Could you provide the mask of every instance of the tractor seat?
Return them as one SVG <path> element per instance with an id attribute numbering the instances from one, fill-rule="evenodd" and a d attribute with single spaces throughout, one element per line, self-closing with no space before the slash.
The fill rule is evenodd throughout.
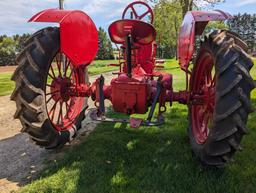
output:
<path id="1" fill-rule="evenodd" d="M 109 33 L 111 41 L 117 44 L 124 44 L 126 39 L 126 36 L 130 34 L 134 43 L 145 45 L 152 43 L 156 38 L 156 31 L 154 27 L 150 24 L 139 20 L 125 19 L 121 20 L 118 20 L 112 23 L 109 27 Z"/>

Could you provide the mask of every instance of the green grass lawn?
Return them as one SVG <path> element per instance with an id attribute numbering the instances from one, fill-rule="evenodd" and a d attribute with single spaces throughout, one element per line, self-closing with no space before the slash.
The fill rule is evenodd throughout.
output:
<path id="1" fill-rule="evenodd" d="M 119 61 L 111 60 L 96 60 L 98 61 L 94 61 L 89 67 L 89 75 L 94 75 L 102 73 L 109 72 L 114 70 L 118 70 L 118 67 L 110 67 L 106 65 L 109 64 L 117 63 Z M 15 84 L 14 82 L 10 80 L 12 73 L 0 73 L 0 96 L 8 95 L 9 94 L 13 91 Z"/>
<path id="2" fill-rule="evenodd" d="M 2 96 L 10 94 L 14 88 L 15 84 L 14 82 L 10 80 L 12 73 L 0 73 L 0 96 Z"/>
<path id="3" fill-rule="evenodd" d="M 139 129 L 132 129 L 126 124 L 102 123 L 98 125 L 94 132 L 90 135 L 79 145 L 70 148 L 62 159 L 54 163 L 49 163 L 49 168 L 42 173 L 39 179 L 24 187 L 20 192 L 66 192 L 101 193 L 209 193 L 207 192 L 216 193 L 251 193 L 256 192 L 256 130 L 256 117 L 255 113 L 249 117 L 248 126 L 251 130 L 251 134 L 245 137 L 242 144 L 244 151 L 238 152 L 235 156 L 235 162 L 229 164 L 223 169 L 207 169 L 202 167 L 191 151 L 186 130 L 188 126 L 186 106 L 175 103 L 172 108 L 168 108 L 166 115 L 166 124 L 159 127 L 142 127 Z M 185 76 L 181 70 L 177 68 L 177 63 L 173 60 L 169 60 L 166 65 L 165 71 L 171 72 L 174 76 L 175 91 L 184 88 L 184 80 Z M 256 91 L 252 95 L 254 107 L 256 103 Z M 256 65 L 251 72 L 256 79 Z"/>

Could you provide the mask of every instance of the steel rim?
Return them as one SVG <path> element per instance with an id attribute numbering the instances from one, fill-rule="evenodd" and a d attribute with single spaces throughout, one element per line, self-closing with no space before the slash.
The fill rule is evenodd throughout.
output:
<path id="1" fill-rule="evenodd" d="M 47 81 L 45 87 L 45 98 L 47 113 L 50 120 L 52 124 L 57 131 L 62 131 L 69 130 L 75 123 L 76 119 L 80 114 L 83 108 L 84 104 L 84 98 L 80 97 L 73 96 L 70 91 L 70 87 L 76 87 L 80 84 L 85 82 L 85 76 L 84 67 L 75 67 L 69 59 L 63 54 L 57 53 L 50 66 L 48 70 Z"/>
<path id="2" fill-rule="evenodd" d="M 192 115 L 192 119 L 193 133 L 195 139 L 198 144 L 204 144 L 207 139 L 209 135 L 209 132 L 212 126 L 213 117 L 215 102 L 215 97 L 216 77 L 214 67 L 214 60 L 210 52 L 206 52 L 201 55 L 200 59 L 197 64 L 196 72 L 194 75 L 195 80 L 193 86 L 193 92 L 198 93 L 203 96 L 202 104 L 192 105 L 192 109 L 191 111 Z"/>

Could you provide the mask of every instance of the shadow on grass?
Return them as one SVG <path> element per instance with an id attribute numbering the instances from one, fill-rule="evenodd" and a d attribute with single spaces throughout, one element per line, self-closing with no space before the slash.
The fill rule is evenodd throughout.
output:
<path id="1" fill-rule="evenodd" d="M 82 144 L 69 150 L 69 151 L 61 161 L 57 162 L 49 169 L 45 171 L 40 180 L 35 182 L 23 189 L 24 192 L 36 192 L 40 191 L 47 192 L 70 192 L 107 193 L 114 192 L 141 193 L 194 192 L 198 193 L 215 192 L 256 192 L 256 171 L 255 164 L 256 134 L 253 129 L 250 136 L 246 137 L 243 143 L 245 151 L 238 153 L 235 157 L 236 161 L 230 164 L 224 169 L 207 169 L 202 167 L 191 151 L 186 130 L 188 125 L 186 108 L 180 105 L 176 105 L 166 113 L 166 124 L 159 127 L 143 127 L 139 129 L 131 129 L 125 124 L 99 124 L 94 132 L 83 141 Z M 250 117 L 248 126 L 255 129 L 255 114 Z"/>

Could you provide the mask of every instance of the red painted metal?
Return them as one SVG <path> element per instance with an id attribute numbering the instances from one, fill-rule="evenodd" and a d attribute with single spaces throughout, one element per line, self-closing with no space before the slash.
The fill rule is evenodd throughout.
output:
<path id="1" fill-rule="evenodd" d="M 136 1 L 132 3 L 127 6 L 123 12 L 122 16 L 122 20 L 123 19 L 127 18 L 126 15 L 127 17 L 128 11 L 130 10 L 132 14 L 132 17 L 135 17 L 134 19 L 138 20 L 142 20 L 148 16 L 150 19 L 150 23 L 153 24 L 154 18 L 153 10 L 151 8 L 148 4 L 142 1 Z M 142 6 L 146 8 L 146 11 L 143 13 L 141 14 L 140 15 L 138 10 L 136 10 L 136 6 Z M 128 16 L 128 18 L 133 19 L 134 18 L 131 18 L 131 14 L 129 15 Z"/>
<path id="2" fill-rule="evenodd" d="M 152 74 L 155 67 L 155 63 L 156 59 L 155 60 L 157 46 L 155 42 L 156 38 L 156 31 L 154 27 L 150 24 L 142 21 L 141 20 L 149 14 L 153 23 L 153 11 L 146 3 L 139 1 L 134 2 L 127 6 L 123 13 L 123 19 L 114 22 L 110 25 L 109 30 L 109 34 L 112 41 L 117 44 L 122 44 L 121 48 L 125 49 L 125 39 L 128 34 L 132 35 L 133 43 L 132 57 L 133 65 L 133 75 L 142 76 L 148 74 Z M 139 17 L 136 10 L 136 6 L 140 6 L 138 5 L 143 6 L 148 10 Z M 127 14 L 129 9 L 131 9 L 133 14 L 136 17 L 133 19 L 124 19 L 126 14 Z M 127 62 L 120 64 L 120 72 L 126 72 L 127 68 Z M 122 67 L 123 64 L 123 69 Z"/>
<path id="3" fill-rule="evenodd" d="M 77 96 L 73 96 L 69 91 L 71 85 L 78 86 L 85 83 L 85 77 L 84 66 L 77 67 L 73 65 L 71 61 L 62 53 L 62 56 L 58 53 L 56 56 L 48 70 L 48 82 L 46 85 L 46 94 L 45 92 L 46 98 L 46 103 L 48 115 L 50 120 L 51 120 L 52 124 L 57 131 L 63 131 L 71 129 L 76 119 L 81 112 L 83 108 L 85 100 L 82 98 Z M 60 59 L 65 56 L 64 60 Z M 57 68 L 57 72 L 53 69 Z"/>
<path id="4" fill-rule="evenodd" d="M 47 9 L 38 13 L 31 18 L 28 22 L 53 22 L 60 23 L 61 52 L 68 56 L 74 65 L 78 66 L 81 65 L 89 65 L 94 59 L 96 55 L 98 48 L 98 34 L 97 29 L 94 23 L 90 17 L 82 11 L 74 10 Z"/>
<path id="5" fill-rule="evenodd" d="M 156 60 L 156 54 L 157 48 L 156 41 L 156 29 L 150 24 L 141 20 L 148 15 L 151 15 L 151 22 L 153 22 L 153 13 L 151 8 L 144 2 L 139 1 L 131 4 L 124 10 L 123 19 L 113 22 L 109 28 L 109 34 L 112 41 L 117 44 L 121 44 L 119 56 L 124 56 L 124 61 L 120 60 L 118 65 L 110 65 L 120 67 L 117 78 L 112 79 L 110 85 L 103 85 L 102 91 L 102 79 L 99 78 L 91 84 L 87 84 L 84 80 L 84 71 L 85 65 L 79 66 L 82 64 L 89 64 L 93 59 L 96 53 L 98 42 L 97 32 L 94 24 L 90 18 L 85 13 L 78 11 L 66 11 L 53 9 L 43 11 L 32 17 L 30 21 L 45 22 L 56 22 L 60 23 L 61 33 L 61 51 L 63 55 L 67 55 L 70 60 L 65 66 L 71 68 L 71 74 L 67 76 L 67 69 L 61 70 L 61 63 L 57 60 L 58 73 L 57 77 L 54 73 L 53 67 L 51 67 L 49 75 L 52 79 L 51 84 L 47 84 L 50 98 L 45 100 L 47 104 L 52 101 L 53 105 L 48 112 L 53 124 L 57 130 L 64 130 L 71 126 L 82 108 L 85 100 L 81 97 L 90 97 L 95 101 L 95 105 L 100 111 L 99 105 L 102 100 L 107 99 L 111 101 L 114 111 L 129 114 L 145 114 L 153 104 L 159 103 L 158 114 L 159 118 L 166 109 L 166 102 L 177 102 L 191 105 L 191 112 L 193 127 L 193 131 L 198 144 L 204 143 L 208 135 L 209 125 L 213 112 L 215 93 L 215 80 L 212 75 L 213 61 L 210 54 L 206 51 L 200 57 L 192 75 L 188 70 L 188 66 L 194 50 L 195 35 L 201 35 L 205 27 L 209 21 L 218 21 L 227 19 L 231 17 L 229 14 L 219 11 L 212 11 L 208 12 L 200 11 L 196 11 L 188 12 L 185 17 L 180 31 L 179 40 L 179 60 L 181 68 L 186 72 L 187 85 L 185 90 L 177 92 L 172 90 L 173 76 L 167 73 L 156 71 L 156 64 L 165 62 Z M 54 119 L 57 104 L 62 108 L 63 104 L 70 107 L 71 110 L 66 109 L 66 114 L 64 115 L 62 109 Z M 147 8 L 145 13 L 139 15 L 136 9 L 136 5 L 141 5 Z M 143 121 L 130 119 L 131 125 L 138 127 Z M 130 9 L 136 18 L 124 19 Z M 131 59 L 131 61 L 128 64 L 127 59 Z M 189 86 L 189 74 L 191 82 Z M 104 97 L 99 94 L 103 92 Z"/>
<path id="6" fill-rule="evenodd" d="M 171 100 L 169 101 L 174 101 L 178 102 L 182 104 L 189 104 L 189 103 L 191 99 L 191 92 L 185 91 L 181 91 L 177 92 L 170 93 L 171 95 Z"/>
<path id="7" fill-rule="evenodd" d="M 193 131 L 197 144 L 203 144 L 206 140 L 208 136 L 209 132 L 209 128 L 212 120 L 215 102 L 215 85 L 216 79 L 215 81 L 214 64 L 214 60 L 209 52 L 205 51 L 200 57 L 194 69 L 191 82 L 190 89 L 191 87 L 191 92 L 200 94 L 199 96 L 202 101 L 201 103 L 192 105 L 190 111 L 192 119 Z"/>
<path id="8" fill-rule="evenodd" d="M 109 34 L 112 41 L 117 44 L 123 44 L 123 48 L 125 49 L 125 39 L 128 34 L 131 34 L 134 44 L 132 54 L 132 59 L 134 62 L 134 66 L 133 73 L 139 75 L 152 74 L 155 66 L 156 45 L 155 42 L 156 36 L 156 32 L 153 26 L 147 23 L 137 20 L 118 20 L 110 25 L 109 30 Z M 124 63 L 123 72 L 126 72 L 127 66 L 126 68 L 126 63 Z M 119 64 L 120 66 L 123 64 Z"/>
<path id="9" fill-rule="evenodd" d="M 133 118 L 131 116 L 130 120 L 130 124 L 131 128 L 139 128 L 141 125 L 143 121 L 143 119 Z"/>
<path id="10" fill-rule="evenodd" d="M 195 42 L 195 36 L 197 35 L 201 35 L 209 21 L 223 21 L 231 18 L 233 17 L 229 14 L 221 11 L 191 11 L 186 14 L 181 27 L 180 30 L 178 41 L 178 53 L 179 63 L 182 69 L 186 71 L 188 69 L 189 63 L 192 58 L 193 52 L 194 54 Z"/>
<path id="11" fill-rule="evenodd" d="M 138 49 L 137 53 L 136 57 L 137 56 L 138 63 L 144 70 L 147 74 L 153 74 L 153 73 L 155 66 L 155 57 L 156 53 L 154 51 L 155 42 L 151 42 L 153 43 L 147 45 L 141 46 L 140 45 L 140 49 Z"/>
<path id="12" fill-rule="evenodd" d="M 109 34 L 112 42 L 116 43 L 117 44 L 124 44 L 125 42 L 125 37 L 129 34 L 131 34 L 132 38 L 135 44 L 136 43 L 142 45 L 146 45 L 152 43 L 156 38 L 156 32 L 154 28 L 151 24 L 146 23 L 142 21 L 136 20 L 126 19 L 128 20 L 119 20 L 112 23 L 109 27 Z"/>
<path id="13" fill-rule="evenodd" d="M 128 114 L 135 114 L 133 113 L 143 114 L 147 112 L 148 110 L 148 106 L 147 102 L 149 98 L 150 94 L 150 90 L 148 87 L 148 82 L 146 78 L 141 77 L 141 79 L 139 80 L 135 78 L 130 78 L 125 74 L 121 74 L 118 78 L 111 82 L 112 90 L 112 91 L 111 95 L 113 107 L 116 112 L 120 112 Z"/>

